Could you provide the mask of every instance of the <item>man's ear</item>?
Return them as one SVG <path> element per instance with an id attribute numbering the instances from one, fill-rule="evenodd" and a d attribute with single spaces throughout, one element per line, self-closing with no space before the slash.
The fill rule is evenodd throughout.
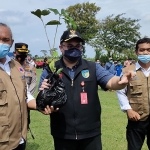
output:
<path id="1" fill-rule="evenodd" d="M 14 43 L 14 39 L 13 38 L 10 46 L 12 47 L 13 43 Z"/>
<path id="2" fill-rule="evenodd" d="M 62 45 L 59 46 L 61 53 L 63 50 L 63 49 Z"/>

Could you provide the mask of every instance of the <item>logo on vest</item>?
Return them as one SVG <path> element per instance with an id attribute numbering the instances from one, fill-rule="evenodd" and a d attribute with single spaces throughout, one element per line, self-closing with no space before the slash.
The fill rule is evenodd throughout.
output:
<path id="1" fill-rule="evenodd" d="M 24 73 L 24 69 L 22 67 L 18 67 L 19 72 Z"/>
<path id="2" fill-rule="evenodd" d="M 88 78 L 90 76 L 89 71 L 90 70 L 82 70 L 81 72 L 83 77 L 86 78 Z"/>

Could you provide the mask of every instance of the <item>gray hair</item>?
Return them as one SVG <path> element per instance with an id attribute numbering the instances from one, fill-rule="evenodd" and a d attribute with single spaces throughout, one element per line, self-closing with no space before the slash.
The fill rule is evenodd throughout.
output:
<path id="1" fill-rule="evenodd" d="M 8 28 L 10 32 L 11 38 L 13 38 L 11 29 L 10 28 L 7 24 L 3 23 L 0 22 L 0 26 L 2 26 Z"/>

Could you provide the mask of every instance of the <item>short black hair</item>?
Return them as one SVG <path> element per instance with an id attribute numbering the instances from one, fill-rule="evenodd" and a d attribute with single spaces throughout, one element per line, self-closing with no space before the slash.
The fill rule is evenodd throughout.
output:
<path id="1" fill-rule="evenodd" d="M 148 43 L 150 44 L 150 38 L 145 38 L 147 37 L 143 38 L 137 41 L 136 45 L 136 49 L 135 47 L 136 51 L 138 50 L 138 46 L 139 44 Z"/>

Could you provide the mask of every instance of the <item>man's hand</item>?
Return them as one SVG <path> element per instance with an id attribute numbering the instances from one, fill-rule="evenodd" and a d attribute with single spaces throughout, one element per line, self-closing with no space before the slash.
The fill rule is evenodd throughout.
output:
<path id="1" fill-rule="evenodd" d="M 50 106 L 47 106 L 44 111 L 40 110 L 39 111 L 44 114 L 46 114 L 44 115 L 50 114 L 54 112 L 56 112 L 60 109 L 58 108 L 54 109 L 54 107 L 52 106 L 48 107 Z M 47 83 L 48 79 L 44 79 L 40 88 L 38 89 L 41 91 L 45 89 L 48 89 L 50 85 L 50 84 Z"/>
<path id="2" fill-rule="evenodd" d="M 136 112 L 131 109 L 129 109 L 126 111 L 128 119 L 134 121 L 138 121 L 140 119 L 140 115 Z"/>
<path id="3" fill-rule="evenodd" d="M 118 83 L 118 84 L 123 85 L 124 84 L 128 84 L 129 81 L 133 79 L 136 75 L 136 72 L 134 71 L 130 71 L 124 74 L 123 75 L 121 78 L 121 79 Z"/>
<path id="4" fill-rule="evenodd" d="M 48 107 L 50 106 L 47 106 L 44 111 L 40 110 L 39 111 L 44 114 L 47 115 L 51 114 L 52 112 L 56 112 L 60 109 L 58 108 L 54 109 L 54 107 L 52 106 Z"/>
<path id="5" fill-rule="evenodd" d="M 39 87 L 40 92 L 42 89 L 43 91 L 45 87 L 46 88 L 48 89 L 50 85 L 50 84 L 47 83 L 48 79 L 44 79 L 40 88 Z"/>

